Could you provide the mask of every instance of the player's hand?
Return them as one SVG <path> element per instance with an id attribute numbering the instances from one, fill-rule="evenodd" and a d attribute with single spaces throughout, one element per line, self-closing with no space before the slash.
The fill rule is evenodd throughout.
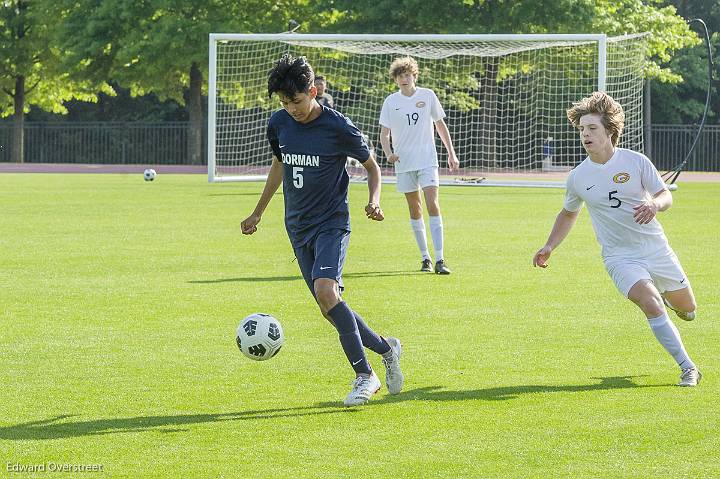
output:
<path id="1" fill-rule="evenodd" d="M 449 155 L 448 160 L 448 165 L 450 172 L 459 169 L 459 161 L 454 153 L 453 155 Z"/>
<path id="2" fill-rule="evenodd" d="M 260 217 L 253 214 L 241 222 L 241 228 L 242 234 L 247 235 L 251 235 L 257 231 L 257 225 L 260 221 Z"/>
<path id="3" fill-rule="evenodd" d="M 546 245 L 536 252 L 533 258 L 533 266 L 536 267 L 546 268 L 548 266 L 547 261 L 552 253 L 552 249 Z"/>
<path id="4" fill-rule="evenodd" d="M 365 208 L 366 216 L 370 219 L 377 221 L 382 221 L 384 218 L 384 214 L 382 210 L 378 204 L 370 202 Z"/>
<path id="5" fill-rule="evenodd" d="M 399 156 L 396 154 L 394 153 L 390 155 L 387 157 L 389 163 L 393 164 L 399 161 Z"/>
<path id="6" fill-rule="evenodd" d="M 636 223 L 641 224 L 646 224 L 650 222 L 656 215 L 658 210 L 658 206 L 656 202 L 652 200 L 644 202 L 637 206 L 633 207 L 634 211 L 634 219 Z"/>

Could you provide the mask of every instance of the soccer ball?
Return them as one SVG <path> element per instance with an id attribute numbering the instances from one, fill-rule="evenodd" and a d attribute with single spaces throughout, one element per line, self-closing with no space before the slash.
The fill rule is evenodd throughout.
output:
<path id="1" fill-rule="evenodd" d="M 236 336 L 236 341 L 239 348 L 244 355 L 251 359 L 258 361 L 263 361 L 271 358 L 278 353 L 284 342 L 284 334 L 279 321 L 271 315 L 260 313 L 255 313 L 248 316 L 241 321 L 237 329 Z"/>
<path id="2" fill-rule="evenodd" d="M 157 175 L 155 170 L 153 169 L 146 169 L 143 174 L 145 182 L 146 181 L 154 181 Z"/>

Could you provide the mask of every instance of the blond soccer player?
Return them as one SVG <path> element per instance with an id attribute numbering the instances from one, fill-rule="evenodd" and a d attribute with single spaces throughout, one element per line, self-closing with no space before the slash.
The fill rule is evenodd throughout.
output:
<path id="1" fill-rule="evenodd" d="M 410 224 L 422 256 L 421 271 L 432 272 L 433 268 L 427 242 L 420 191 L 422 190 L 427 206 L 431 235 L 435 252 L 435 274 L 451 274 L 444 260 L 444 231 L 439 201 L 439 184 L 438 161 L 434 135 L 436 130 L 448 153 L 448 167 L 452 171 L 460 167 L 445 120 L 446 115 L 436 95 L 431 89 L 418 87 L 417 82 L 419 71 L 417 61 L 410 56 L 395 59 L 388 70 L 400 90 L 385 98 L 380 117 L 381 133 L 380 140 L 385 155 L 390 163 L 394 165 L 397 178 L 397 190 L 405 195 L 410 215 Z"/>
<path id="2" fill-rule="evenodd" d="M 545 269 L 552 253 L 561 243 L 574 225 L 582 205 L 587 205 L 597 240 L 601 246 L 605 267 L 619 291 L 638 306 L 645 315 L 656 338 L 678 364 L 681 370 L 680 386 L 697 386 L 702 375 L 686 351 L 677 328 L 668 316 L 664 304 L 675 311 L 681 319 L 688 321 L 695 319 L 696 302 L 689 281 L 677 257 L 671 248 L 656 215 L 672 206 L 672 197 L 654 166 L 647 157 L 634 151 L 617 147 L 624 124 L 624 113 L 621 105 L 604 92 L 596 92 L 574 104 L 567 112 L 568 119 L 579 131 L 582 143 L 588 155 L 568 176 L 564 206 L 558 215 L 545 245 L 534 255 L 533 264 Z"/>

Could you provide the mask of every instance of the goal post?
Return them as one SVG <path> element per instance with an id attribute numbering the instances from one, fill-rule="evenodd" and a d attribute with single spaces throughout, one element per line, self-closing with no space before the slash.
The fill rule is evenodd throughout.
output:
<path id="1" fill-rule="evenodd" d="M 271 164 L 271 151 L 266 139 L 266 124 L 271 114 L 280 107 L 278 100 L 267 96 L 267 76 L 275 61 L 284 53 L 307 57 L 316 74 L 326 77 L 327 91 L 335 98 L 335 108 L 349 117 L 374 144 L 379 145 L 379 116 L 384 99 L 398 88 L 387 73 L 392 59 L 410 54 L 419 62 L 418 85 L 435 91 L 447 115 L 446 121 L 462 168 L 453 178 L 443 174 L 444 181 L 473 184 L 489 184 L 476 180 L 484 174 L 499 173 L 515 176 L 568 171 L 585 157 L 576 132 L 567 121 L 565 111 L 574 102 L 597 90 L 606 91 L 623 105 L 627 117 L 620 145 L 643 152 L 643 74 L 646 58 L 646 34 L 609 37 L 603 34 L 380 35 L 370 34 L 210 34 L 208 132 L 208 179 L 212 182 L 264 179 Z M 393 174 L 380 148 L 376 148 L 379 163 L 388 173 Z M 445 149 L 436 137 L 441 168 L 446 165 Z"/>

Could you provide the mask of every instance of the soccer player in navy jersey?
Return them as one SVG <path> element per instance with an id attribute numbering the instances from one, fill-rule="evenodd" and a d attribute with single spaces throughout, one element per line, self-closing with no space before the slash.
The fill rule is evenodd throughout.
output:
<path id="1" fill-rule="evenodd" d="M 356 375 L 351 391 L 344 400 L 346 407 L 365 404 L 381 385 L 365 354 L 363 346 L 381 355 L 386 371 L 386 384 L 391 394 L 397 394 L 402 389 L 404 378 L 399 365 L 401 342 L 395 338 L 384 338 L 373 331 L 360 316 L 343 301 L 341 295 L 343 289 L 342 274 L 350 233 L 348 198 L 349 177 L 345 168 L 347 156 L 358 159 L 367 171 L 369 199 L 364 212 L 370 220 L 382 221 L 384 217 L 380 204 L 381 173 L 374 156 L 360 132 L 349 119 L 337 111 L 320 105 L 316 100 L 317 91 L 313 69 L 304 57 L 294 58 L 286 53 L 276 63 L 269 74 L 268 95 L 277 94 L 283 108 L 273 113 L 268 123 L 267 135 L 273 154 L 272 164 L 262 194 L 252 214 L 241 223 L 242 234 L 255 234 L 263 213 L 282 182 L 285 204 L 285 221 L 286 229 L 302 274 L 323 315 L 338 330 L 340 343 Z"/>

